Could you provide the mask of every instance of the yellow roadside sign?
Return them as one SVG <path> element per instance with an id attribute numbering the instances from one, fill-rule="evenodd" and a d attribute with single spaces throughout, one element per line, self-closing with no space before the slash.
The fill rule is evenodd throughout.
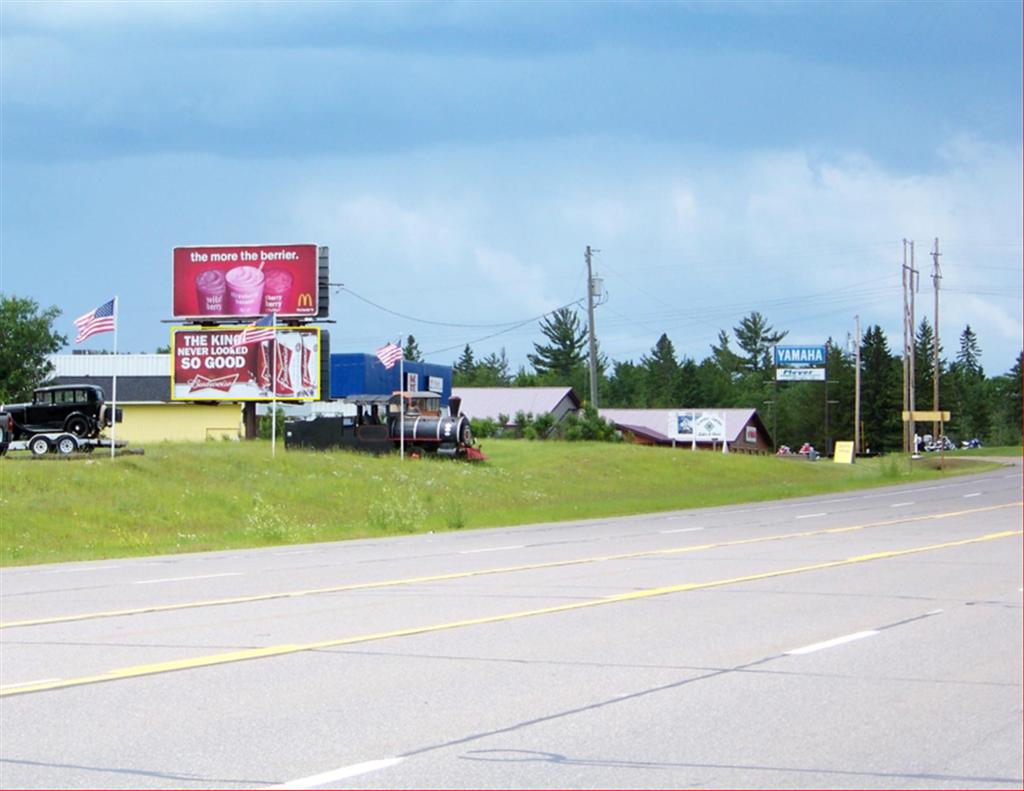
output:
<path id="1" fill-rule="evenodd" d="M 948 411 L 925 411 L 915 410 L 914 412 L 906 411 L 902 411 L 902 418 L 903 422 L 915 421 L 922 422 L 938 422 L 936 421 L 948 422 L 951 418 L 951 413 Z"/>
<path id="2" fill-rule="evenodd" d="M 854 441 L 836 441 L 834 447 L 834 463 L 845 464 L 852 464 L 854 461 Z"/>

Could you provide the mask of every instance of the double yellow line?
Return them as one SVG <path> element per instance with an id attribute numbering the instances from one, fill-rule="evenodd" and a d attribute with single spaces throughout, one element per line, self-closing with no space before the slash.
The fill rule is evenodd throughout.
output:
<path id="1" fill-rule="evenodd" d="M 663 556 L 722 548 L 848 532 L 962 516 L 1024 505 L 1023 501 L 1018 502 L 945 513 L 909 517 L 850 526 L 807 531 L 655 550 L 606 555 L 434 575 L 289 591 L 124 609 L 73 614 L 34 619 L 0 622 L 0 629 L 37 626 L 103 618 L 176 611 L 185 609 L 250 603 L 277 599 L 421 584 L 492 575 L 639 558 Z"/>
<path id="2" fill-rule="evenodd" d="M 423 634 L 473 626 L 497 623 L 685 592 L 773 578 L 1003 539 L 1024 534 L 1024 530 L 1013 530 L 907 549 L 876 553 L 755 574 L 709 581 L 659 587 L 549 607 L 374 633 L 330 640 L 296 644 L 286 644 L 165 662 L 131 666 L 93 675 L 8 686 L 0 690 L 0 697 L 4 697 L 211 666 Z M 668 554 L 764 541 L 849 531 L 902 523 L 951 517 L 1023 505 L 1019 502 L 991 507 L 847 527 L 681 548 L 508 568 L 504 571 L 544 568 L 603 560 Z M 377 583 L 279 595 L 302 595 L 329 590 L 348 590 L 444 579 L 462 578 L 503 571 L 491 570 Z M 268 596 L 219 602 L 250 601 L 276 597 Z M 171 606 L 166 609 L 202 605 L 192 603 Z"/>

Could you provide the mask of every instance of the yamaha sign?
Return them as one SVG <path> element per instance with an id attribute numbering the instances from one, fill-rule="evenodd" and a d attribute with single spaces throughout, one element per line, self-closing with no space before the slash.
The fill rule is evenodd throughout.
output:
<path id="1" fill-rule="evenodd" d="M 775 346 L 776 381 L 826 381 L 826 348 L 823 344 L 812 346 Z"/>

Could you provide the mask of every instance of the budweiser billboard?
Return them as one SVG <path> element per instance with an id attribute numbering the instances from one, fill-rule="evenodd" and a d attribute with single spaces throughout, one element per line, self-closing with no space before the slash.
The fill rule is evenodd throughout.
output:
<path id="1" fill-rule="evenodd" d="M 171 400 L 203 401 L 214 400 L 243 401 L 265 401 L 273 399 L 316 400 L 320 392 L 320 329 L 316 327 L 276 327 L 270 338 L 247 341 L 244 337 L 245 327 L 215 328 L 176 327 L 172 329 L 172 358 Z"/>
<path id="2" fill-rule="evenodd" d="M 318 263 L 317 246 L 312 244 L 254 245 L 179 247 L 173 249 L 173 317 L 218 319 L 261 316 L 272 312 L 283 317 L 314 317 L 318 311 Z"/>

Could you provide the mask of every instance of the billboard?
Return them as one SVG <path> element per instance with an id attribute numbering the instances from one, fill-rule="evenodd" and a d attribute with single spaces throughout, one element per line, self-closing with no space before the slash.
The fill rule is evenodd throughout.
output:
<path id="1" fill-rule="evenodd" d="M 251 318 L 273 312 L 282 317 L 316 317 L 319 308 L 318 249 L 314 244 L 176 247 L 173 251 L 172 270 L 172 315 L 176 318 L 212 319 Z"/>
<path id="2" fill-rule="evenodd" d="M 811 381 L 826 381 L 827 351 L 825 345 L 809 345 L 807 346 L 775 346 L 774 351 L 774 359 L 776 368 L 775 377 L 777 381 L 784 382 Z"/>
<path id="3" fill-rule="evenodd" d="M 811 381 L 825 381 L 826 377 L 826 368 L 815 368 L 805 367 L 803 368 L 776 368 L 776 380 L 782 382 Z"/>
<path id="4" fill-rule="evenodd" d="M 725 440 L 725 421 L 724 414 L 720 412 L 704 411 L 676 411 L 669 412 L 667 434 L 670 439 L 687 442 L 712 442 Z"/>
<path id="5" fill-rule="evenodd" d="M 174 327 L 172 331 L 171 399 L 191 401 L 268 401 L 274 399 L 314 400 L 320 397 L 320 331 L 318 327 L 275 327 L 272 338 L 247 341 L 243 338 L 244 327 L 220 328 Z"/>

